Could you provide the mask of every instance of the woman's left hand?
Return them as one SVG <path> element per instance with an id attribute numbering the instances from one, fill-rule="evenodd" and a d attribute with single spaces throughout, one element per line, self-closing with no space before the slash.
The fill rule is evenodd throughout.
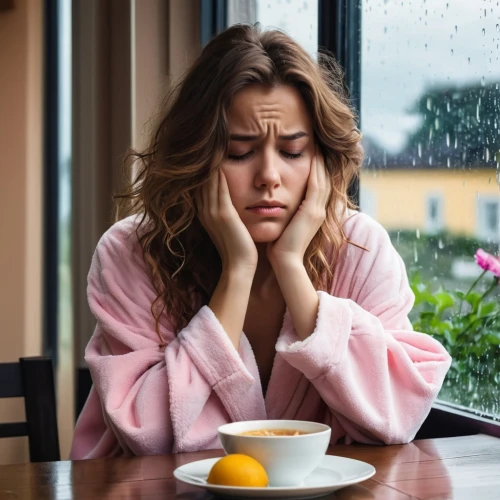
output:
<path id="1" fill-rule="evenodd" d="M 305 197 L 294 216 L 280 237 L 275 241 L 267 245 L 267 256 L 273 268 L 283 265 L 303 265 L 303 260 L 306 249 L 326 218 L 326 205 L 330 195 L 331 187 L 322 156 L 317 147 L 312 162 Z"/>

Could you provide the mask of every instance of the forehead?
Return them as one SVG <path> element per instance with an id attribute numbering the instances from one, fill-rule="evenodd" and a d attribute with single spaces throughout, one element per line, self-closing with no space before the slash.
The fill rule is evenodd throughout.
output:
<path id="1" fill-rule="evenodd" d="M 269 86 L 258 84 L 252 84 L 237 92 L 234 96 L 228 112 L 229 125 L 231 129 L 238 128 L 254 128 L 264 121 L 280 121 L 280 127 L 286 130 L 299 127 L 310 129 L 311 125 L 311 119 L 305 104 L 299 92 L 295 87 L 287 85 Z"/>

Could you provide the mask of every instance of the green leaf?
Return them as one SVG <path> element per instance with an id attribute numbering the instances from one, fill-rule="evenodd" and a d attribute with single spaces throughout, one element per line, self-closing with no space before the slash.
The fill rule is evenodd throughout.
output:
<path id="1" fill-rule="evenodd" d="M 415 272 L 412 276 L 410 282 L 410 283 L 413 287 L 414 285 L 416 286 L 422 282 L 420 273 L 419 272 Z"/>
<path id="2" fill-rule="evenodd" d="M 434 294 L 434 296 L 437 302 L 436 305 L 437 314 L 440 315 L 446 310 L 454 306 L 455 302 L 454 298 L 450 293 L 443 289 L 438 292 Z"/>
<path id="3" fill-rule="evenodd" d="M 450 346 L 454 346 L 456 342 L 457 334 L 458 336 L 458 331 L 456 330 L 446 330 L 442 333 L 444 333 L 444 336 Z"/>
<path id="4" fill-rule="evenodd" d="M 416 286 L 411 288 L 415 296 L 415 306 L 422 304 L 431 305 L 433 306 L 437 304 L 437 299 L 433 296 L 425 285 L 420 286 Z"/>
<path id="5" fill-rule="evenodd" d="M 492 302 L 486 303 L 482 302 L 479 304 L 478 311 L 478 316 L 480 317 L 484 317 L 499 313 L 500 311 L 500 305 L 496 302 Z"/>
<path id="6" fill-rule="evenodd" d="M 491 334 L 486 336 L 485 338 L 489 344 L 494 345 L 500 345 L 500 333 L 498 334 Z"/>
<path id="7" fill-rule="evenodd" d="M 480 293 L 474 292 L 470 292 L 465 298 L 465 299 L 471 306 L 473 311 L 476 312 L 479 306 L 481 299 L 482 295 Z"/>

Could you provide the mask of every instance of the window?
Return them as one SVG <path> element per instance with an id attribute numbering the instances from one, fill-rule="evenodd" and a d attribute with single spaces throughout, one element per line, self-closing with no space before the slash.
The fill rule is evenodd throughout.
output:
<path id="1" fill-rule="evenodd" d="M 489 272 L 476 283 L 481 271 L 473 259 L 477 247 L 497 255 L 500 239 L 500 194 L 497 182 L 500 165 L 500 7 L 497 1 L 471 0 L 464 2 L 415 0 L 411 2 L 384 0 L 360 0 L 362 16 L 361 37 L 361 124 L 367 158 L 360 176 L 361 207 L 365 204 L 364 193 L 370 191 L 371 211 L 386 228 L 405 262 L 417 299 L 411 318 L 415 328 L 430 334 L 442 342 L 452 355 L 453 363 L 439 397 L 443 401 L 496 419 L 500 419 L 500 299 L 500 289 Z"/>
<path id="2" fill-rule="evenodd" d="M 443 199 L 441 195 L 437 194 L 428 194 L 426 201 L 426 217 L 425 228 L 427 233 L 431 234 L 435 234 L 443 229 Z"/>
<path id="3" fill-rule="evenodd" d="M 246 0 L 242 1 L 231 0 L 228 5 L 228 17 L 229 25 L 240 23 L 261 23 L 264 28 L 269 27 L 281 29 L 293 38 L 312 54 L 316 54 L 318 47 L 318 0 Z"/>
<path id="4" fill-rule="evenodd" d="M 52 357 L 55 367 L 60 371 L 62 366 L 68 370 L 71 357 L 72 330 L 71 277 L 71 191 L 72 133 L 71 54 L 71 2 L 67 0 L 49 0 L 46 6 L 46 53 L 47 61 L 45 99 L 45 109 L 50 110 L 45 113 L 45 207 L 45 274 L 44 278 L 45 298 L 44 353 Z"/>
<path id="5" fill-rule="evenodd" d="M 500 242 L 500 199 L 491 197 L 485 198 L 478 197 L 477 220 L 478 237 L 482 239 L 496 242 Z"/>
<path id="6" fill-rule="evenodd" d="M 439 396 L 441 403 L 500 420 L 500 287 L 491 287 L 491 275 L 475 283 L 481 272 L 474 260 L 474 253 L 480 247 L 493 254 L 498 253 L 499 193 L 497 184 L 500 177 L 500 51 L 500 8 L 497 1 L 475 0 L 460 3 L 443 0 L 403 2 L 392 0 L 329 0 L 310 2 L 252 0 L 248 2 L 230 0 L 228 4 L 228 23 L 260 21 L 263 25 L 282 28 L 306 47 L 308 42 L 300 37 L 304 30 L 312 43 L 311 53 L 317 52 L 316 36 L 320 45 L 334 53 L 344 69 L 353 104 L 358 109 L 366 156 L 359 183 L 350 191 L 355 198 L 358 192 L 361 210 L 374 217 L 386 227 L 395 246 L 405 261 L 417 304 L 410 318 L 416 328 L 437 338 L 452 354 L 453 364 Z M 485 328 L 469 327 L 471 319 L 491 309 L 495 311 Z M 312 11 L 319 13 L 319 20 L 312 17 Z"/>

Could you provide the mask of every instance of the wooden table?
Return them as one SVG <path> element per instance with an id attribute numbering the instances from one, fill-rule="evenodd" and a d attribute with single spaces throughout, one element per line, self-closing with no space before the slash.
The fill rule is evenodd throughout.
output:
<path id="1" fill-rule="evenodd" d="M 375 466 L 378 472 L 371 479 L 354 486 L 347 487 L 323 498 L 342 500 L 347 499 L 363 500 L 368 499 L 396 500 L 439 499 L 500 500 L 500 439 L 480 434 L 472 436 L 414 441 L 410 444 L 393 446 L 340 445 L 330 446 L 328 453 L 365 461 Z M 173 470 L 178 466 L 197 460 L 219 456 L 223 453 L 219 450 L 163 456 L 103 459 L 71 462 L 67 461 L 33 464 L 6 465 L 0 466 L 0 499 L 30 499 L 34 500 L 51 499 L 149 499 L 159 499 L 208 500 L 215 497 L 203 490 L 182 484 L 173 478 Z"/>

